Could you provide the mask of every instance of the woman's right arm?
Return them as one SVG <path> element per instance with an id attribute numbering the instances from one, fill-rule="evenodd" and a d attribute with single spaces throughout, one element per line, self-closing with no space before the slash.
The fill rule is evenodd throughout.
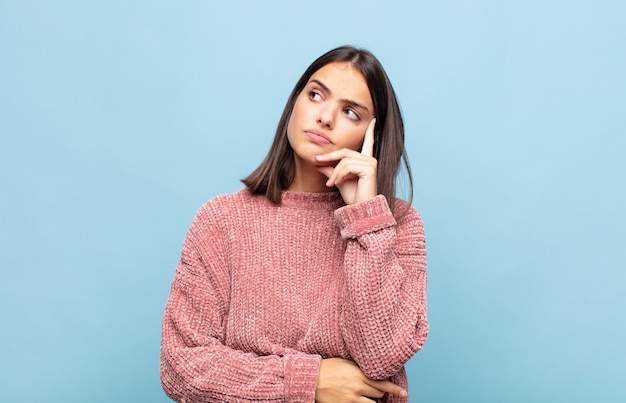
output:
<path id="1" fill-rule="evenodd" d="M 225 332 L 224 327 L 229 305 L 229 277 L 225 262 L 224 240 L 218 227 L 203 219 L 200 210 L 186 237 L 180 261 L 176 269 L 162 324 L 161 364 L 161 383 L 167 395 L 178 402 L 239 401 L 284 401 L 301 402 L 314 400 L 320 361 L 320 356 L 311 355 L 259 356 L 253 353 L 247 353 L 224 345 Z"/>

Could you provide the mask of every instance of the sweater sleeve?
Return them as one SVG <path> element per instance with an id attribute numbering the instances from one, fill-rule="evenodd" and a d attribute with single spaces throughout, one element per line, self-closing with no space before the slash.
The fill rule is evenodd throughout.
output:
<path id="1" fill-rule="evenodd" d="M 313 402 L 320 362 L 320 356 L 300 354 L 260 356 L 224 345 L 225 333 L 225 324 L 229 307 L 229 277 L 226 263 L 224 239 L 220 234 L 219 226 L 211 224 L 200 211 L 192 223 L 184 243 L 180 261 L 176 269 L 162 324 L 161 361 L 160 368 L 162 385 L 167 395 L 176 401 L 192 403 L 219 401 L 242 402 L 254 401 Z"/>
<path id="2" fill-rule="evenodd" d="M 343 337 L 352 357 L 367 376 L 373 379 L 387 379 L 401 370 L 403 366 L 423 345 L 427 337 L 428 325 L 426 314 L 426 255 L 423 225 L 417 211 L 411 207 L 397 224 L 384 196 L 380 195 L 358 204 L 343 206 L 334 213 L 343 238 L 348 241 L 344 261 L 345 283 L 341 316 Z"/>

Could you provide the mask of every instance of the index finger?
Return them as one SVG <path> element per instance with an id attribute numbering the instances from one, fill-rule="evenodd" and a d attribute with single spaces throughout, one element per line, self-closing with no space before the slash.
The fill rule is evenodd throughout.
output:
<path id="1" fill-rule="evenodd" d="M 377 389 L 380 391 L 392 394 L 398 396 L 403 397 L 407 397 L 408 395 L 407 391 L 398 385 L 386 380 L 380 381 L 375 381 L 367 378 L 364 382 L 368 385 Z"/>
<path id="2" fill-rule="evenodd" d="M 373 118 L 368 125 L 365 135 L 362 148 L 361 153 L 362 154 L 369 157 L 373 157 L 374 141 L 374 131 L 376 120 L 376 118 Z"/>

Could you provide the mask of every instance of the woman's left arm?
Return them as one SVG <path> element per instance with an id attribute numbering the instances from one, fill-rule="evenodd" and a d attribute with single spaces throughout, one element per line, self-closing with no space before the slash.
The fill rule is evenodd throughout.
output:
<path id="1" fill-rule="evenodd" d="M 417 211 L 399 199 L 396 203 L 396 209 L 408 209 L 397 223 L 384 196 L 380 195 L 359 203 L 345 206 L 334 212 L 343 238 L 347 240 L 344 262 L 345 281 L 341 317 L 344 340 L 352 357 L 366 375 L 372 379 L 386 379 L 397 373 L 403 366 L 423 345 L 427 337 L 428 327 L 426 305 L 426 288 L 427 284 L 425 238 L 422 221 Z"/>

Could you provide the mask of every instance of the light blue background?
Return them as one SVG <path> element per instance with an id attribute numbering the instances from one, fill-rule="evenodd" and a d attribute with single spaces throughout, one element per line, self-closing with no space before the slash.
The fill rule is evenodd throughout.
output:
<path id="1" fill-rule="evenodd" d="M 367 47 L 381 59 L 397 91 L 406 120 L 407 144 L 415 176 L 415 205 L 423 216 L 428 236 L 430 337 L 423 351 L 408 363 L 413 402 L 626 402 L 626 247 L 626 77 L 626 3 L 621 1 L 531 0 L 388 1 L 5 1 L 0 1 L 0 329 L 0 394 L 5 402 L 166 402 L 157 374 L 161 315 L 186 229 L 197 208 L 209 197 L 241 188 L 240 180 L 264 157 L 288 94 L 305 67 L 324 51 L 346 43 Z"/>

